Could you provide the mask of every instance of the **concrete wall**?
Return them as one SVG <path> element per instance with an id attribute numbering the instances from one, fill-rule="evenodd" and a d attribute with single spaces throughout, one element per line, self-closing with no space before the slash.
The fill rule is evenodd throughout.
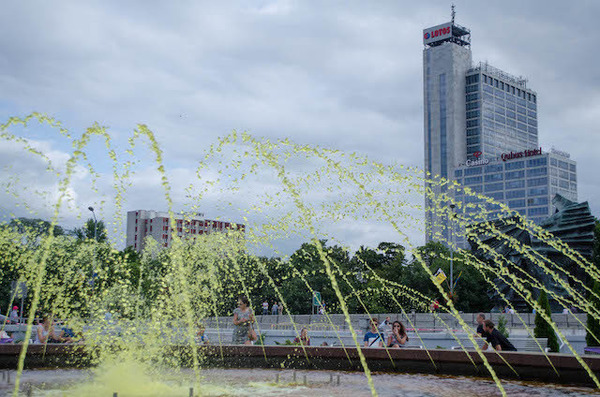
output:
<path id="1" fill-rule="evenodd" d="M 343 314 L 331 314 L 327 315 L 269 315 L 265 316 L 259 315 L 255 317 L 259 327 L 265 329 L 280 329 L 291 328 L 291 321 L 300 326 L 314 324 L 332 324 L 339 329 L 345 330 L 349 329 Z M 405 315 L 396 313 L 379 313 L 370 315 L 382 322 L 388 315 L 392 321 L 399 320 L 403 322 L 407 328 L 444 330 L 449 329 L 462 329 L 458 320 L 448 313 L 433 314 L 429 313 L 409 313 Z M 525 329 L 525 324 L 530 327 L 534 327 L 535 314 L 531 313 L 508 314 L 492 313 L 485 313 L 486 317 L 498 324 L 500 316 L 505 316 L 508 330 L 519 329 Z M 551 316 L 559 328 L 569 332 L 578 331 L 583 331 L 587 319 L 586 314 L 562 314 L 556 313 Z M 356 329 L 362 330 L 368 327 L 369 316 L 365 314 L 350 314 L 351 324 Z M 477 313 L 462 313 L 461 318 L 470 326 L 475 328 Z M 232 317 L 218 317 L 219 328 L 233 328 Z M 217 327 L 217 318 L 209 318 L 203 321 L 206 327 Z"/>
<path id="2" fill-rule="evenodd" d="M 428 349 L 450 349 L 458 344 L 452 333 L 440 329 L 436 332 L 429 331 L 409 332 L 409 346 L 422 346 Z M 309 331 L 312 346 L 320 346 L 324 341 L 329 346 L 355 346 L 350 330 L 341 328 L 337 330 L 316 328 Z M 257 331 L 265 337 L 265 345 L 285 344 L 287 340 L 293 341 L 303 324 L 298 323 L 296 329 L 291 325 L 283 327 L 283 329 L 272 328 L 265 322 L 262 327 L 257 327 Z M 207 325 L 205 333 L 211 344 L 232 344 L 233 327 L 222 327 L 218 328 Z M 566 338 L 578 354 L 584 354 L 585 342 L 585 332 L 571 329 L 561 329 Z M 353 315 L 357 320 L 355 328 L 358 340 L 361 346 L 368 319 L 363 315 Z M 6 325 L 5 330 L 11 334 L 24 335 L 26 329 L 26 325 Z M 510 338 L 525 338 L 529 336 L 524 328 L 513 328 L 510 333 Z M 183 343 L 187 338 L 178 332 L 166 331 L 173 338 L 170 343 Z M 564 344 L 559 352 L 571 354 L 571 350 Z M 464 338 L 468 335 L 461 330 L 453 334 L 460 338 Z M 416 314 L 417 318 L 421 316 L 434 316 L 420 313 Z M 264 316 L 274 320 L 281 316 Z M 365 327 L 359 327 L 360 322 L 364 322 Z M 383 319 L 386 315 L 380 315 L 377 317 Z M 339 322 L 339 316 L 332 319 Z M 318 319 L 323 316 L 312 316 Z M 305 316 L 298 318 L 306 320 Z M 467 317 L 475 314 L 466 314 Z M 393 318 L 398 315 L 389 315 Z"/>
<path id="3" fill-rule="evenodd" d="M 454 336 L 448 332 L 418 332 L 420 333 L 409 332 L 409 343 L 410 347 L 422 346 L 427 349 L 450 349 L 455 346 L 459 345 Z M 309 335 L 311 339 L 311 346 L 319 346 L 326 342 L 328 346 L 355 346 L 350 331 L 320 331 L 309 331 Z M 262 330 L 260 333 L 265 336 L 265 345 L 284 345 L 287 340 L 292 341 L 297 335 L 295 331 L 291 329 L 289 330 Z M 232 340 L 232 329 L 207 329 L 204 334 L 209 340 L 211 344 L 230 344 Z M 570 334 L 565 337 L 578 354 L 583 355 L 586 346 L 585 339 L 585 335 L 580 335 Z M 512 332 L 509 338 L 523 338 L 530 337 L 525 332 Z M 560 349 L 560 353 L 572 354 L 568 346 L 564 343 Z M 361 331 L 356 334 L 361 347 L 363 342 L 364 331 Z M 468 335 L 463 332 L 455 333 L 455 336 L 464 340 Z M 462 342 L 467 348 L 472 345 L 468 342 Z"/>

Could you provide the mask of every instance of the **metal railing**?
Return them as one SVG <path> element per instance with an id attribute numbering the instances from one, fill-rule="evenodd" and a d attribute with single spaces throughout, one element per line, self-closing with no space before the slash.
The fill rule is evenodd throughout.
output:
<path id="1" fill-rule="evenodd" d="M 491 65 L 486 62 L 480 62 L 475 66 L 470 69 L 476 71 L 482 71 L 486 73 L 509 82 L 522 88 L 527 89 L 527 79 L 521 76 L 517 77 L 501 70 Z"/>

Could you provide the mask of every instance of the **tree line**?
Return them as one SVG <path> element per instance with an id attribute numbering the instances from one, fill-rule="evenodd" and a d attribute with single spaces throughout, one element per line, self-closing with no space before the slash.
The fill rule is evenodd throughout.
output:
<path id="1" fill-rule="evenodd" d="M 106 231 L 103 224 L 90 219 L 80 228 L 70 232 L 59 226 L 53 228 L 53 247 L 47 258 L 40 310 L 66 310 L 65 316 L 75 313 L 82 316 L 91 315 L 93 310 L 117 310 L 124 316 L 133 316 L 161 302 L 179 302 L 179 294 L 173 275 L 177 266 L 183 266 L 193 296 L 189 299 L 200 316 L 230 315 L 239 295 L 247 295 L 257 313 L 263 301 L 284 302 L 285 311 L 292 314 L 311 314 L 313 291 L 319 291 L 329 313 L 341 313 L 338 293 L 350 313 L 428 312 L 430 303 L 436 299 L 443 303 L 444 299 L 424 267 L 434 273 L 440 268 L 446 275 L 450 274 L 450 249 L 441 243 L 430 242 L 409 253 L 403 245 L 393 242 L 381 242 L 375 247 L 362 246 L 354 252 L 324 240 L 303 243 L 289 258 L 253 256 L 239 247 L 233 249 L 217 242 L 210 248 L 200 248 L 187 241 L 176 254 L 165 248 L 140 255 L 130 247 L 116 251 L 106 240 Z M 49 221 L 21 219 L 5 224 L 0 246 L 4 253 L 0 261 L 0 307 L 3 312 L 14 303 L 11 297 L 11 281 L 21 279 L 31 284 L 36 271 L 35 264 L 41 242 L 51 229 Z M 490 289 L 482 272 L 469 264 L 460 252 L 453 252 L 453 262 L 455 286 L 454 301 L 456 309 L 465 312 L 488 312 L 493 307 L 487 293 Z M 597 221 L 595 261 L 599 259 L 600 226 Z M 448 278 L 442 284 L 446 292 L 450 290 Z M 335 278 L 338 292 L 332 287 L 331 277 Z M 15 243 L 15 233 L 25 236 Z"/>

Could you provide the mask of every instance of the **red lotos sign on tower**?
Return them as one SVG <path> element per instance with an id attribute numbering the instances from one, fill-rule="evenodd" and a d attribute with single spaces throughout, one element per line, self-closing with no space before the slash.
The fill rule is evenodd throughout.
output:
<path id="1" fill-rule="evenodd" d="M 439 25 L 423 30 L 423 36 L 424 44 L 429 44 L 441 40 L 448 38 L 452 36 L 452 24 L 453 23 L 449 22 L 444 24 Z"/>

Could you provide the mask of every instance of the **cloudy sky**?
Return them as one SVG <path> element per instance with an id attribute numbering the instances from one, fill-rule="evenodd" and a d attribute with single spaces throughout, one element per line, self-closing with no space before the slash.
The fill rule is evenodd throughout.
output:
<path id="1" fill-rule="evenodd" d="M 138 123 L 146 124 L 157 136 L 173 188 L 174 210 L 184 209 L 187 186 L 194 183 L 196 166 L 209 146 L 235 129 L 270 139 L 288 138 L 296 142 L 357 153 L 386 164 L 394 163 L 422 167 L 423 161 L 422 29 L 449 21 L 449 2 L 350 1 L 280 1 L 200 2 L 117 1 L 55 2 L 6 2 L 0 27 L 0 122 L 36 111 L 56 118 L 76 137 L 95 122 L 108 127 L 120 161 L 126 161 L 127 140 Z M 596 161 L 600 144 L 600 71 L 596 47 L 600 37 L 597 25 L 600 1 L 509 1 L 489 2 L 456 0 L 457 22 L 471 29 L 473 61 L 486 61 L 512 74 L 527 76 L 529 86 L 538 93 L 540 145 L 568 151 L 578 163 L 579 201 L 589 200 L 595 216 L 600 216 L 600 187 Z M 72 228 L 88 215 L 87 206 L 96 206 L 98 215 L 111 225 L 131 209 L 166 209 L 159 177 L 150 152 L 140 146 L 134 154 L 139 162 L 120 213 L 114 206 L 110 163 L 104 141 L 95 137 L 85 149 L 100 178 L 93 189 L 84 161 L 77 166 L 70 190 L 71 202 L 61 213 L 61 223 Z M 1 216 L 36 216 L 50 218 L 52 211 L 48 204 L 57 196 L 56 178 L 46 172 L 44 162 L 21 149 L 18 143 L 1 141 L 2 186 L 17 186 L 18 198 L 5 193 L 0 204 Z M 10 130 L 47 155 L 60 171 L 72 153 L 71 143 L 52 129 L 36 124 Z M 396 239 L 387 227 L 367 226 L 345 240 L 353 246 Z M 198 205 L 208 218 L 223 215 L 242 221 L 238 213 L 219 213 L 215 197 Z M 421 233 L 414 232 L 409 236 L 415 244 L 422 242 Z"/>

